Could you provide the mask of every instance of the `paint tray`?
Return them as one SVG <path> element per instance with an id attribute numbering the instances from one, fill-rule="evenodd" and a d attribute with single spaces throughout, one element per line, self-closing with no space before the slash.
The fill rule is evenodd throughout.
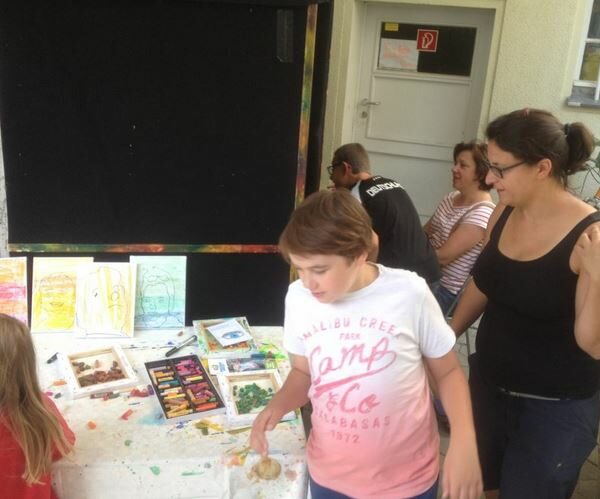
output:
<path id="1" fill-rule="evenodd" d="M 98 393 L 114 391 L 130 387 L 138 384 L 137 376 L 121 347 L 117 345 L 83 352 L 68 354 L 59 353 L 58 358 L 63 374 L 73 398 L 80 398 Z"/>
<path id="2" fill-rule="evenodd" d="M 170 358 L 144 363 L 157 398 L 166 421 L 172 423 L 197 419 L 225 412 L 225 405 L 219 393 L 199 359 L 195 354 L 181 357 Z"/>

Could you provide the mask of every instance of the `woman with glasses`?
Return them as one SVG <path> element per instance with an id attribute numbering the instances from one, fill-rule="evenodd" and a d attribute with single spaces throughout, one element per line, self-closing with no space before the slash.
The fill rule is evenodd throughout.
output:
<path id="1" fill-rule="evenodd" d="M 593 139 L 588 129 L 581 123 L 563 125 L 551 114 L 542 110 L 524 109 L 499 117 L 487 126 L 489 172 L 485 180 L 497 190 L 500 202 L 489 222 L 486 244 L 473 270 L 473 278 L 465 289 L 450 324 L 459 335 L 482 313 L 476 341 L 476 353 L 470 357 L 470 384 L 484 485 L 488 497 L 513 498 L 569 498 L 574 490 L 580 468 L 596 444 L 600 407 L 599 391 L 600 377 L 600 280 L 592 255 L 600 253 L 599 229 L 600 213 L 567 191 L 567 177 L 583 168 L 593 149 Z"/>
<path id="2" fill-rule="evenodd" d="M 425 224 L 424 228 L 435 251 L 440 265 L 442 274 L 440 285 L 434 293 L 445 316 L 455 301 L 469 274 L 483 246 L 484 237 L 489 218 L 494 208 L 489 191 L 491 187 L 485 181 L 488 170 L 485 144 L 470 142 L 457 144 L 453 152 L 454 164 L 452 168 L 452 183 L 455 190 L 444 197 L 430 220 Z"/>

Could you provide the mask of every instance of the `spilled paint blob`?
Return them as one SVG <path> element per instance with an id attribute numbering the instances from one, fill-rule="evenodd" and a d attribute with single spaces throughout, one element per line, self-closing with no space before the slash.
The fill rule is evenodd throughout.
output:
<path id="1" fill-rule="evenodd" d="M 129 447 L 131 445 L 132 441 L 132 440 L 127 439 L 127 441 L 126 439 L 124 443 L 125 445 L 125 446 Z"/>
<path id="2" fill-rule="evenodd" d="M 211 464 L 210 462 L 206 462 L 205 464 L 204 462 L 204 468 L 209 469 L 213 466 Z"/>
<path id="3" fill-rule="evenodd" d="M 181 473 L 181 476 L 191 476 L 202 475 L 205 473 L 202 471 L 185 471 Z"/>
<path id="4" fill-rule="evenodd" d="M 297 476 L 297 472 L 293 470 L 286 470 L 284 474 L 287 480 L 294 481 L 296 480 Z"/>
<path id="5" fill-rule="evenodd" d="M 150 469 L 152 473 L 156 476 L 160 475 L 161 471 L 161 470 L 159 466 L 151 466 Z"/>
<path id="6" fill-rule="evenodd" d="M 137 420 L 138 424 L 154 426 L 163 425 L 163 415 L 159 412 L 155 413 L 147 414 Z"/>

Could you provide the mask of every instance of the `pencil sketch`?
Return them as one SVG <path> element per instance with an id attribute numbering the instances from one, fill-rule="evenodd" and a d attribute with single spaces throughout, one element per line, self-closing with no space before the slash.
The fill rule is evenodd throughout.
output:
<path id="1" fill-rule="evenodd" d="M 135 313 L 135 327 L 141 329 L 159 329 L 180 328 L 185 325 L 186 256 L 132 256 L 129 261 L 137 266 L 136 298 Z"/>
<path id="2" fill-rule="evenodd" d="M 76 306 L 76 331 L 85 336 L 133 336 L 133 319 L 135 292 L 135 266 L 128 263 L 95 263 L 80 266 L 77 273 Z"/>

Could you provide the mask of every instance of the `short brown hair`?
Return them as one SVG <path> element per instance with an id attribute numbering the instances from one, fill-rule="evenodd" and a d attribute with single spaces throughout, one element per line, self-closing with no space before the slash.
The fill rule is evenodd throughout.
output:
<path id="1" fill-rule="evenodd" d="M 487 145 L 476 141 L 466 142 L 462 142 L 455 145 L 453 155 L 454 163 L 456 163 L 459 154 L 465 151 L 470 151 L 474 160 L 476 177 L 479 182 L 479 189 L 482 190 L 489 191 L 492 187 L 492 185 L 488 185 L 485 181 L 485 179 L 489 170 L 489 163 L 487 157 Z"/>
<path id="2" fill-rule="evenodd" d="M 333 158 L 333 164 L 344 162 L 348 163 L 351 167 L 352 173 L 370 172 L 370 163 L 368 153 L 362 144 L 358 143 L 349 143 L 339 147 L 334 153 Z"/>
<path id="3" fill-rule="evenodd" d="M 320 191 L 308 196 L 302 204 L 293 212 L 287 225 L 279 239 L 279 250 L 289 263 L 289 254 L 308 255 L 320 254 L 331 255 L 337 255 L 353 259 L 370 250 L 372 243 L 372 226 L 369 216 L 358 200 L 346 189 L 338 189 L 331 191 Z"/>

